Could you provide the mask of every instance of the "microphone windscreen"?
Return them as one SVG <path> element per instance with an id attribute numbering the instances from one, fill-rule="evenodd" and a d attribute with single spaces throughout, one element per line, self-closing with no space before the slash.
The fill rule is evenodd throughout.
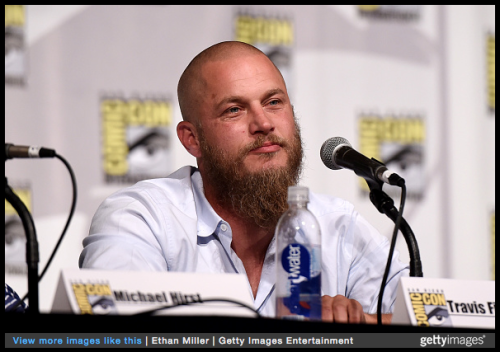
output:
<path id="1" fill-rule="evenodd" d="M 332 137 L 325 141 L 322 146 L 320 150 L 320 155 L 324 165 L 333 170 L 338 170 L 342 168 L 336 165 L 334 161 L 333 154 L 336 147 L 343 145 L 351 147 L 351 145 L 348 140 L 342 137 Z"/>

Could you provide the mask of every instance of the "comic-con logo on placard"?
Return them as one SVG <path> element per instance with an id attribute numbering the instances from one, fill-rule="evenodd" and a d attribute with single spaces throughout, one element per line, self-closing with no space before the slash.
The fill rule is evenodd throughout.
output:
<path id="1" fill-rule="evenodd" d="M 166 99 L 139 99 L 135 98 L 127 99 L 108 96 L 101 98 L 102 136 L 102 165 L 107 183 L 133 183 L 145 179 L 164 177 L 171 172 L 171 145 L 172 103 Z"/>
<path id="2" fill-rule="evenodd" d="M 26 68 L 25 67 L 25 50 L 24 46 L 25 28 L 25 5 L 5 5 L 5 83 L 11 85 L 23 85 L 25 81 Z"/>
<path id="3" fill-rule="evenodd" d="M 419 19 L 421 13 L 421 9 L 422 5 L 353 5 L 357 7 L 358 13 L 363 17 L 379 19 L 384 20 L 390 20 L 411 21 Z"/>
<path id="4" fill-rule="evenodd" d="M 21 219 L 16 211 L 10 203 L 5 199 L 5 273 L 11 275 L 17 275 L 22 276 L 27 274 L 26 255 L 26 234 Z M 25 205 L 30 212 L 32 212 L 32 198 L 30 186 L 26 183 L 22 185 L 11 186 L 13 191 Z"/>
<path id="5" fill-rule="evenodd" d="M 76 299 L 77 304 L 80 310 L 80 314 L 94 314 L 98 315 L 111 314 L 116 314 L 117 310 L 112 291 L 109 284 L 105 283 L 72 283 L 71 285 L 73 293 Z"/>
<path id="6" fill-rule="evenodd" d="M 444 292 L 414 292 L 410 291 L 408 293 L 415 318 L 418 326 L 452 326 L 452 324 L 448 310 Z"/>
<path id="7" fill-rule="evenodd" d="M 289 94 L 292 89 L 291 74 L 292 48 L 294 41 L 294 28 L 293 23 L 285 14 L 279 14 L 274 16 L 268 15 L 257 14 L 241 8 L 236 15 L 235 20 L 235 40 L 247 43 L 252 45 L 264 52 L 279 69 L 285 81 Z"/>
<path id="8" fill-rule="evenodd" d="M 418 115 L 389 115 L 367 114 L 360 114 L 358 121 L 360 150 L 359 152 L 370 158 L 374 158 L 385 164 L 387 168 L 404 178 L 406 182 L 407 192 L 408 199 L 422 199 L 425 181 L 423 168 L 425 132 L 425 123 L 423 117 Z M 369 192 L 368 187 L 364 179 L 360 178 L 360 185 L 362 192 Z M 389 195 L 398 195 L 399 191 L 388 188 L 386 191 Z"/>
<path id="9" fill-rule="evenodd" d="M 488 108 L 491 114 L 495 115 L 495 35 L 491 33 L 487 35 L 487 56 L 486 54 L 487 62 L 487 76 Z"/>

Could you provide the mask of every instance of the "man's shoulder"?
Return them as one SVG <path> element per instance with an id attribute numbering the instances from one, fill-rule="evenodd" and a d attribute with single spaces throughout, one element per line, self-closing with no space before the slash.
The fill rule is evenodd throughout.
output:
<path id="1" fill-rule="evenodd" d="M 127 199 L 131 201 L 148 202 L 152 201 L 160 205 L 167 203 L 179 207 L 193 199 L 193 183 L 192 176 L 198 172 L 197 168 L 190 166 L 184 166 L 168 176 L 163 178 L 149 179 L 140 181 L 133 185 L 120 190 L 108 197 L 107 201 L 117 200 L 119 199 L 123 201 Z"/>
<path id="2" fill-rule="evenodd" d="M 192 186 L 192 175 L 197 172 L 197 168 L 190 166 L 184 166 L 165 177 L 160 178 L 148 179 L 140 181 L 133 185 L 127 188 L 123 189 L 123 191 L 136 191 L 145 190 L 170 191 L 178 191 L 181 189 L 190 189 Z"/>
<path id="3" fill-rule="evenodd" d="M 352 214 L 354 210 L 353 204 L 346 200 L 332 195 L 317 193 L 310 191 L 309 195 L 310 201 L 309 205 L 309 209 L 318 216 L 319 216 L 331 213 L 344 214 Z"/>

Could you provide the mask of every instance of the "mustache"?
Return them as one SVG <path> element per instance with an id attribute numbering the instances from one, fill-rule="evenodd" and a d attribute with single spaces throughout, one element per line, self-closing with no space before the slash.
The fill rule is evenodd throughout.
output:
<path id="1" fill-rule="evenodd" d="M 258 148 L 263 147 L 265 143 L 270 142 L 274 144 L 276 144 L 283 148 L 288 148 L 289 144 L 285 139 L 273 134 L 271 134 L 266 136 L 260 135 L 257 138 L 257 139 L 245 146 L 244 146 L 240 152 L 240 157 L 244 157 L 245 156 L 251 151 Z"/>

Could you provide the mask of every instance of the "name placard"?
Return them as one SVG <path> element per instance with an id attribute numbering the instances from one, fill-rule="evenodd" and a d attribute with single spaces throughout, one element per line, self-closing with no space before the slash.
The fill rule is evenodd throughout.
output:
<path id="1" fill-rule="evenodd" d="M 392 324 L 403 325 L 457 327 L 495 329 L 495 281 L 483 281 L 410 277 L 402 277 L 399 283 Z"/>
<path id="2" fill-rule="evenodd" d="M 105 271 L 89 269 L 63 269 L 60 276 L 53 303 L 51 312 L 56 313 L 129 315 L 156 310 L 151 314 L 172 315 L 215 315 L 256 317 L 256 313 L 247 307 L 253 308 L 253 300 L 244 275 L 230 274 L 163 272 L 115 271 Z M 171 308 L 157 310 L 166 306 Z"/>

